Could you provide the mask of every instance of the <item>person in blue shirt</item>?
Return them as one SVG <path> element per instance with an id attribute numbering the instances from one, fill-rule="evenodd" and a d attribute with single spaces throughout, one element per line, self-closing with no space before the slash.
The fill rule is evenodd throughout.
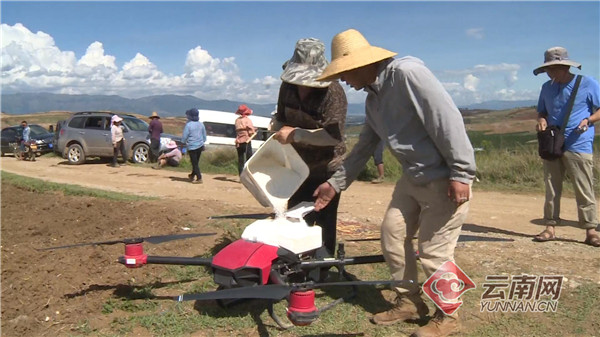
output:
<path id="1" fill-rule="evenodd" d="M 23 142 L 27 142 L 30 141 L 30 128 L 28 125 L 27 121 L 23 121 L 22 120 L 21 125 L 23 128 L 22 136 L 22 140 Z"/>
<path id="2" fill-rule="evenodd" d="M 555 226 L 560 224 L 560 202 L 563 182 L 565 173 L 569 174 L 572 178 L 577 204 L 579 225 L 586 230 L 585 244 L 600 248 L 600 238 L 595 228 L 598 223 L 597 209 L 593 184 L 593 153 L 592 149 L 595 131 L 594 122 L 600 121 L 600 86 L 596 80 L 587 76 L 582 76 L 571 113 L 565 127 L 564 133 L 565 137 L 564 153 L 561 158 L 553 160 L 543 160 L 545 189 L 546 193 L 544 208 L 544 220 L 546 227 L 542 232 L 534 237 L 535 241 L 542 242 L 555 240 Z M 550 80 L 544 83 L 541 90 L 537 107 L 538 114 L 536 130 L 543 131 L 547 127 L 553 125 L 561 127 L 568 112 L 568 102 L 575 85 L 577 77 L 569 71 L 571 66 L 581 69 L 581 64 L 570 60 L 566 49 L 562 47 L 554 47 L 545 51 L 544 58 L 544 63 L 533 71 L 534 75 L 546 72 Z"/>
<path id="3" fill-rule="evenodd" d="M 28 125 L 27 121 L 23 121 L 22 120 L 21 125 L 23 129 L 20 144 L 21 151 L 24 152 L 25 150 L 25 144 L 29 142 L 30 140 L 30 128 Z M 32 159 L 32 161 L 35 161 L 35 155 Z"/>
<path id="4" fill-rule="evenodd" d="M 188 176 L 190 182 L 198 184 L 202 184 L 202 176 L 199 167 L 199 162 L 201 154 L 205 149 L 204 145 L 206 141 L 206 130 L 204 124 L 199 121 L 199 110 L 194 108 L 186 111 L 187 122 L 184 128 L 182 138 L 182 142 L 187 145 L 187 151 L 189 155 L 192 166 L 192 171 Z"/>

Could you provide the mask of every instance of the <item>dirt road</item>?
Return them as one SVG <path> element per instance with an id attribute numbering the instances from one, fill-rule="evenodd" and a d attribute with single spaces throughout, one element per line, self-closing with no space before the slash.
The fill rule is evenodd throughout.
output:
<path id="1" fill-rule="evenodd" d="M 162 198 L 204 201 L 209 200 L 217 201 L 225 206 L 248 207 L 262 209 L 269 212 L 259 204 L 238 180 L 236 176 L 205 174 L 204 184 L 200 185 L 189 184 L 186 180 L 186 174 L 168 170 L 153 170 L 148 167 L 129 165 L 114 169 L 103 163 L 86 164 L 79 166 L 68 165 L 64 160 L 54 157 L 44 157 L 35 162 L 18 161 L 10 157 L 5 157 L 1 159 L 2 170 L 48 181 L 78 185 L 145 196 L 152 196 Z M 476 186 L 467 223 L 509 231 L 532 235 L 541 230 L 540 222 L 543 204 L 543 195 L 519 194 L 478 191 Z M 363 182 L 355 182 L 347 191 L 343 192 L 339 208 L 341 219 L 363 221 L 379 225 L 393 189 L 394 185 L 390 183 L 377 185 Z M 569 239 L 583 240 L 584 236 L 580 229 L 569 227 L 575 225 L 572 220 L 577 219 L 574 199 L 563 198 L 562 215 L 569 226 L 559 229 L 560 236 Z"/>

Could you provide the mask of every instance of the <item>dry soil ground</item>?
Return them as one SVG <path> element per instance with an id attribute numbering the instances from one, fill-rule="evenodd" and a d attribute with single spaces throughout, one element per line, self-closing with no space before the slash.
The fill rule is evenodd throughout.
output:
<path id="1" fill-rule="evenodd" d="M 225 229 L 207 217 L 222 215 L 263 213 L 267 212 L 233 176 L 205 175 L 203 185 L 194 185 L 185 181 L 185 173 L 131 165 L 115 169 L 101 162 L 72 166 L 55 157 L 42 157 L 36 162 L 24 162 L 7 157 L 1 159 L 2 170 L 54 182 L 72 184 L 157 198 L 139 202 L 119 202 L 88 197 L 71 197 L 60 194 L 35 194 L 7 184 L 2 184 L 1 207 L 1 242 L 2 264 L 1 286 L 2 336 L 70 336 L 80 322 L 86 321 L 94 331 L 106 331 L 116 314 L 103 314 L 101 308 L 108 298 L 127 290 L 129 285 L 153 281 L 166 284 L 173 280 L 157 280 L 151 275 L 159 266 L 150 266 L 137 270 L 128 270 L 114 261 L 122 253 L 122 245 L 98 246 L 40 252 L 35 249 L 57 245 L 131 237 L 185 233 L 184 228 L 191 228 L 191 232 L 217 232 L 217 237 L 202 237 L 146 246 L 147 254 L 193 256 L 205 254 L 212 248 Z M 486 274 L 502 274 L 517 275 L 524 271 L 537 275 L 558 274 L 568 278 L 562 288 L 573 289 L 584 283 L 597 285 L 594 291 L 600 290 L 600 249 L 583 245 L 584 231 L 573 227 L 576 216 L 574 199 L 563 199 L 563 213 L 567 226 L 558 229 L 559 241 L 540 244 L 531 241 L 531 236 L 541 230 L 540 219 L 544 195 L 514 194 L 478 191 L 476 186 L 468 219 L 463 229 L 464 234 L 513 239 L 509 242 L 463 242 L 456 248 L 457 262 L 479 285 Z M 375 185 L 356 181 L 342 196 L 339 212 L 339 239 L 377 236 L 378 227 L 393 188 L 392 184 Z M 475 307 L 465 321 L 468 330 L 474 328 L 482 317 Z M 597 316 L 594 325 L 583 328 L 583 336 L 600 329 Z M 149 331 L 141 330 L 131 334 L 147 335 Z"/>

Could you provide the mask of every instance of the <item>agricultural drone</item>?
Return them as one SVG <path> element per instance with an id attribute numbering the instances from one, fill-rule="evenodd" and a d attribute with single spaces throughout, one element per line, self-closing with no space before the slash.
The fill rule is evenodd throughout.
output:
<path id="1" fill-rule="evenodd" d="M 187 234 L 156 236 L 76 244 L 45 248 L 38 250 L 49 250 L 92 245 L 112 245 L 122 243 L 125 247 L 124 255 L 118 258 L 118 262 L 129 268 L 138 268 L 148 264 L 183 265 L 206 266 L 212 271 L 214 281 L 218 286 L 217 290 L 211 292 L 187 294 L 171 297 L 177 301 L 199 300 L 216 300 L 219 305 L 226 307 L 244 299 L 268 299 L 267 311 L 280 328 L 287 329 L 295 325 L 308 325 L 315 321 L 321 314 L 337 305 L 354 297 L 358 286 L 399 285 L 407 282 L 399 281 L 358 281 L 345 271 L 347 265 L 356 265 L 385 262 L 382 255 L 347 257 L 345 253 L 345 246 L 343 242 L 338 243 L 337 256 L 319 258 L 317 252 L 321 247 L 314 248 L 307 251 L 295 252 L 275 244 L 257 242 L 242 238 L 235 241 L 226 246 L 211 258 L 164 256 L 155 256 L 144 254 L 143 242 L 156 244 L 174 240 L 203 236 L 215 235 L 217 233 L 193 233 Z M 349 294 L 320 308 L 315 307 L 315 289 L 342 286 L 352 289 Z M 284 298 L 288 300 L 287 316 L 292 325 L 283 321 L 273 310 L 273 305 Z M 338 282 L 322 282 L 327 271 L 332 267 L 337 268 Z M 461 241 L 469 241 L 475 239 L 465 235 Z M 373 240 L 371 239 L 359 239 L 355 241 Z"/>

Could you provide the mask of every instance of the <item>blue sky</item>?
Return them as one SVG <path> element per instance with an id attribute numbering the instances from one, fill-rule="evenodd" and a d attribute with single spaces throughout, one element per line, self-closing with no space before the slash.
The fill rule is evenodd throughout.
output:
<path id="1" fill-rule="evenodd" d="M 583 69 L 573 71 L 600 79 L 600 2 L 449 2 L 345 2 L 341 1 L 279 2 L 205 2 L 197 1 L 175 2 L 125 2 L 111 1 L 89 2 L 27 2 L 1 1 L 2 40 L 2 89 L 3 93 L 26 92 L 46 92 L 80 94 L 115 94 L 131 98 L 160 94 L 189 94 L 205 99 L 227 99 L 252 103 L 275 103 L 280 82 L 281 64 L 292 55 L 295 42 L 300 38 L 315 37 L 325 41 L 328 60 L 331 39 L 336 34 L 349 28 L 359 29 L 371 44 L 397 52 L 398 56 L 411 55 L 422 59 L 441 81 L 459 106 L 492 100 L 536 100 L 542 83 L 548 79 L 546 75 L 533 76 L 532 69 L 542 63 L 544 50 L 553 46 L 566 46 L 572 59 L 583 64 Z M 363 102 L 365 94 L 347 88 L 349 102 Z"/>

